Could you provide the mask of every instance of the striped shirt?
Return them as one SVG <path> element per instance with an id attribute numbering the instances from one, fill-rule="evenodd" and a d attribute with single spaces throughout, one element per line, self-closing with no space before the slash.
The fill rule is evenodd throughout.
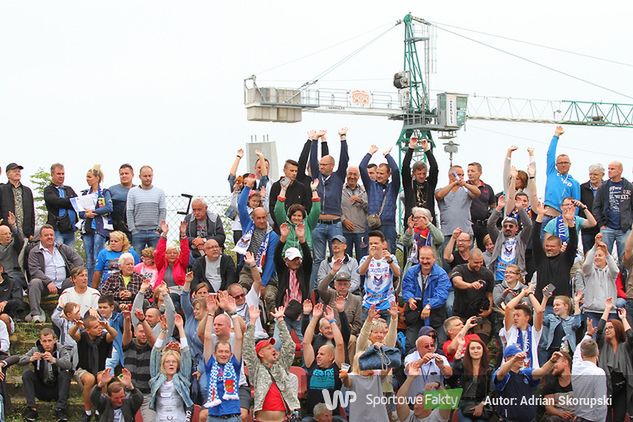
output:
<path id="1" fill-rule="evenodd" d="M 133 379 L 133 383 L 144 395 L 151 393 L 149 383 L 151 377 L 150 372 L 150 359 L 152 347 L 147 343 L 143 345 L 139 345 L 136 339 L 133 339 L 128 345 L 123 347 L 124 355 L 124 366 L 131 372 Z"/>
<path id="2" fill-rule="evenodd" d="M 156 230 L 159 226 L 160 222 L 165 220 L 166 216 L 166 201 L 164 191 L 155 187 L 148 189 L 143 189 L 139 186 L 130 189 L 127 200 L 127 223 L 130 231 L 151 230 Z"/>

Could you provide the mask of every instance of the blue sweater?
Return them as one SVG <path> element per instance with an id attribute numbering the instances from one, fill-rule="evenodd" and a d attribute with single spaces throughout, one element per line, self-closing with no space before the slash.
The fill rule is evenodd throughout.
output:
<path id="1" fill-rule="evenodd" d="M 274 258 L 274 251 L 279 239 L 278 235 L 274 231 L 270 230 L 267 235 L 269 236 L 269 240 L 266 251 L 266 255 L 262 270 L 262 284 L 266 286 L 275 273 Z M 250 189 L 249 187 L 245 186 L 240 194 L 238 201 L 238 211 L 243 234 L 247 233 L 254 224 L 254 223 L 248 211 L 248 205 L 247 205 Z"/>
<path id="2" fill-rule="evenodd" d="M 554 136 L 550 143 L 547 154 L 547 175 L 544 202 L 546 206 L 549 206 L 561 212 L 561 205 L 564 198 L 569 197 L 580 200 L 580 185 L 568 172 L 565 176 L 557 172 L 556 165 L 556 152 L 559 136 Z"/>
<path id="3" fill-rule="evenodd" d="M 313 140 L 311 145 L 310 156 L 310 169 L 312 177 L 319 179 L 319 184 L 317 188 L 317 192 L 321 200 L 321 214 L 342 215 L 341 204 L 342 192 L 345 181 L 349 159 L 347 142 L 345 140 L 341 141 L 341 147 L 339 161 L 337 170 L 327 177 L 323 176 L 320 172 L 319 168 L 318 153 L 318 141 Z"/>
<path id="4" fill-rule="evenodd" d="M 382 225 L 389 226 L 395 226 L 396 222 L 396 215 L 397 199 L 400 187 L 400 175 L 397 163 L 390 155 L 385 156 L 391 171 L 391 181 L 384 185 L 370 179 L 367 169 L 371 156 L 368 152 L 362 160 L 359 166 L 360 174 L 368 196 L 368 214 L 378 214 L 386 194 L 387 196 L 383 210 L 380 217 Z"/>

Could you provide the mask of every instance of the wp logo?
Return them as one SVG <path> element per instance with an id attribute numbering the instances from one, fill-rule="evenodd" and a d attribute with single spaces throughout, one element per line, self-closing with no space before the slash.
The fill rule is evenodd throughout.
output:
<path id="1" fill-rule="evenodd" d="M 325 404 L 328 410 L 332 411 L 336 410 L 340 406 L 345 408 L 351 403 L 355 402 L 357 398 L 356 392 L 350 391 L 345 391 L 344 393 L 338 390 L 337 390 L 332 393 L 328 390 L 323 389 L 322 392 Z"/>

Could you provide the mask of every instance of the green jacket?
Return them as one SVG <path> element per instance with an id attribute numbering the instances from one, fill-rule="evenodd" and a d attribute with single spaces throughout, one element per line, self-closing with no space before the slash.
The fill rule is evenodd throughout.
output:
<path id="1" fill-rule="evenodd" d="M 301 249 L 296 233 L 295 225 L 287 214 L 285 208 L 285 199 L 283 200 L 278 198 L 274 208 L 274 217 L 277 222 L 285 222 L 290 226 L 290 231 L 282 252 L 282 257 L 287 248 L 294 247 L 301 251 Z M 312 252 L 312 232 L 317 224 L 321 209 L 319 201 L 313 201 L 310 212 L 304 220 L 305 230 L 305 235 L 306 243 Z"/>

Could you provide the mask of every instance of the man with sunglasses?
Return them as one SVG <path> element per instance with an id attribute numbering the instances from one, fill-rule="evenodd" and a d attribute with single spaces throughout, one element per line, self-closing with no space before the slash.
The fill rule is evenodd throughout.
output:
<path id="1" fill-rule="evenodd" d="M 532 226 L 532 221 L 524 209 L 517 202 L 518 215 L 521 222 L 521 230 L 518 222 L 515 218 L 507 216 L 503 219 L 501 232 L 497 227 L 497 223 L 503 214 L 504 203 L 501 200 L 488 219 L 487 227 L 491 240 L 495 243 L 489 268 L 493 273 L 495 281 L 499 283 L 505 279 L 505 275 L 506 267 L 511 264 L 517 265 L 525 274 L 526 268 L 525 252 L 529 242 Z"/>

